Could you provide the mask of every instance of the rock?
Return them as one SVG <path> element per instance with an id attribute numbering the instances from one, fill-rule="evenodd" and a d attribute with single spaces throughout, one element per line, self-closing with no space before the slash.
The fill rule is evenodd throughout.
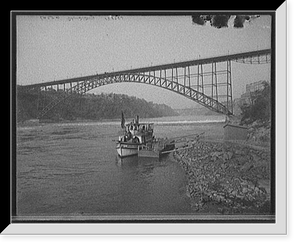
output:
<path id="1" fill-rule="evenodd" d="M 256 154 L 252 154 L 252 160 L 256 163 L 260 162 L 261 158 L 257 155 Z"/>
<path id="2" fill-rule="evenodd" d="M 244 151 L 242 150 L 235 150 L 235 154 L 238 155 L 245 155 Z"/>
<path id="3" fill-rule="evenodd" d="M 214 151 L 216 152 L 212 152 L 210 153 L 211 159 L 212 161 L 216 161 L 216 160 L 221 158 L 221 155 L 223 155 L 222 152 Z"/>
<path id="4" fill-rule="evenodd" d="M 245 194 L 249 191 L 247 187 L 243 187 L 242 189 L 242 193 Z"/>
<path id="5" fill-rule="evenodd" d="M 246 162 L 240 169 L 240 171 L 245 172 L 249 171 L 253 166 L 253 164 L 248 162 Z"/>
<path id="6" fill-rule="evenodd" d="M 242 200 L 243 198 L 244 200 L 244 195 L 243 195 L 239 193 L 239 194 L 236 195 L 236 198 L 238 198 Z"/>
<path id="7" fill-rule="evenodd" d="M 217 201 L 219 202 L 223 202 L 225 199 L 225 197 L 221 195 L 217 195 L 216 198 Z"/>
<path id="8" fill-rule="evenodd" d="M 229 166 L 225 163 L 223 163 L 222 165 L 221 163 L 221 168 L 224 170 Z"/>
<path id="9" fill-rule="evenodd" d="M 210 201 L 215 201 L 211 204 L 218 204 L 222 210 L 228 209 L 233 213 L 243 213 L 251 208 L 255 207 L 254 202 L 258 204 L 258 206 L 262 204 L 268 196 L 268 192 L 270 192 L 270 153 L 267 151 L 259 151 L 255 149 L 243 146 L 237 144 L 205 142 L 198 140 L 193 149 L 187 149 L 176 152 L 174 156 L 182 166 L 187 174 L 188 184 L 187 190 L 190 197 L 191 206 L 194 211 L 199 211 L 201 204 L 208 203 L 204 206 L 208 206 Z M 246 200 L 250 205 L 244 210 Z"/>
<path id="10" fill-rule="evenodd" d="M 249 181 L 248 182 L 248 188 L 251 188 L 249 189 L 254 190 L 255 186 L 255 184 L 253 182 Z"/>
<path id="11" fill-rule="evenodd" d="M 230 194 L 235 197 L 236 197 L 237 193 L 236 189 L 235 191 L 234 189 Z"/>
<path id="12" fill-rule="evenodd" d="M 221 154 L 222 156 L 223 161 L 225 162 L 229 160 L 233 157 L 233 153 L 231 152 L 223 152 L 223 154 Z"/>
<path id="13" fill-rule="evenodd" d="M 242 165 L 249 161 L 249 158 L 246 156 L 240 156 L 236 158 L 237 163 L 240 165 Z"/>
<path id="14" fill-rule="evenodd" d="M 228 159 L 230 160 L 233 156 L 233 152 L 230 151 L 226 154 L 228 154 Z"/>
<path id="15" fill-rule="evenodd" d="M 260 189 L 264 189 L 264 191 L 268 194 L 270 194 L 270 180 L 268 179 L 261 179 L 257 181 L 257 185 Z"/>
<path id="16" fill-rule="evenodd" d="M 199 204 L 197 203 L 191 203 L 191 209 L 196 212 L 199 211 Z"/>
<path id="17" fill-rule="evenodd" d="M 227 164 L 227 168 L 232 168 L 232 169 L 236 166 L 236 162 L 234 161 L 230 161 L 225 164 Z"/>

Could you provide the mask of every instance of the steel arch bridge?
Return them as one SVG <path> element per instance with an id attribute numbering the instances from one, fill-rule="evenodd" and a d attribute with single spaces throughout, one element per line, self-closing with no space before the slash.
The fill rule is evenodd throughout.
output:
<path id="1" fill-rule="evenodd" d="M 36 90 L 40 93 L 44 91 L 56 90 L 62 93 L 55 96 L 51 102 L 47 105 L 40 104 L 39 119 L 45 118 L 47 114 L 66 99 L 74 94 L 83 94 L 98 87 L 115 83 L 129 82 L 146 84 L 155 86 L 166 89 L 184 96 L 216 112 L 228 115 L 233 115 L 232 92 L 232 62 L 252 64 L 257 64 L 270 63 L 271 59 L 271 49 L 261 50 L 222 56 L 213 57 L 174 63 L 113 72 L 99 74 L 37 84 L 24 86 L 20 86 L 21 90 L 31 91 Z"/>

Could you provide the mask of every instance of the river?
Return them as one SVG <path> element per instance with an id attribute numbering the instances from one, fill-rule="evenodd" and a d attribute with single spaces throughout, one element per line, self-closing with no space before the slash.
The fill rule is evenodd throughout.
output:
<path id="1" fill-rule="evenodd" d="M 135 157 L 121 159 L 116 155 L 115 142 L 120 132 L 120 121 L 106 121 L 104 122 L 81 122 L 40 124 L 29 126 L 17 126 L 17 139 L 16 190 L 17 216 L 23 217 L 28 216 L 100 216 L 130 214 L 154 214 L 158 215 L 173 214 L 187 214 L 193 212 L 186 194 L 186 181 L 185 174 L 182 168 L 168 156 L 159 161 L 151 159 L 139 159 Z M 154 132 L 156 137 L 174 137 L 182 135 L 203 133 L 213 138 L 218 138 L 222 129 L 223 116 L 177 116 L 148 119 L 141 119 L 140 122 L 154 122 Z"/>

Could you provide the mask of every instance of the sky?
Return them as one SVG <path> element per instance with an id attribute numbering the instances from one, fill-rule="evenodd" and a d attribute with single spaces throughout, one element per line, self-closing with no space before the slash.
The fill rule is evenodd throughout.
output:
<path id="1" fill-rule="evenodd" d="M 231 19 L 228 28 L 217 29 L 207 24 L 203 26 L 193 24 L 191 16 L 184 15 L 152 16 L 143 15 L 129 16 L 89 15 L 77 16 L 57 15 L 45 15 L 17 16 L 17 84 L 25 85 L 94 74 L 162 64 L 236 53 L 271 48 L 271 17 L 267 15 L 262 15 L 248 23 L 241 29 L 233 28 Z M 175 108 L 185 108 L 198 106 L 195 102 L 177 94 L 164 89 L 143 84 L 126 83 L 103 86 L 95 89 L 89 93 L 114 93 L 134 96 L 158 103 L 163 103 Z M 261 80 L 270 80 L 270 64 L 264 65 L 246 65 L 232 62 L 233 99 L 239 97 L 245 90 L 245 84 Z"/>

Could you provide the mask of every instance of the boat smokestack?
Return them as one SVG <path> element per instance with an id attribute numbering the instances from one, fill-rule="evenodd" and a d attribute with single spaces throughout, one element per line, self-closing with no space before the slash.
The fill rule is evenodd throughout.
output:
<path id="1" fill-rule="evenodd" d="M 122 110 L 121 117 L 121 128 L 124 129 L 125 127 L 125 119 L 123 111 Z"/>

